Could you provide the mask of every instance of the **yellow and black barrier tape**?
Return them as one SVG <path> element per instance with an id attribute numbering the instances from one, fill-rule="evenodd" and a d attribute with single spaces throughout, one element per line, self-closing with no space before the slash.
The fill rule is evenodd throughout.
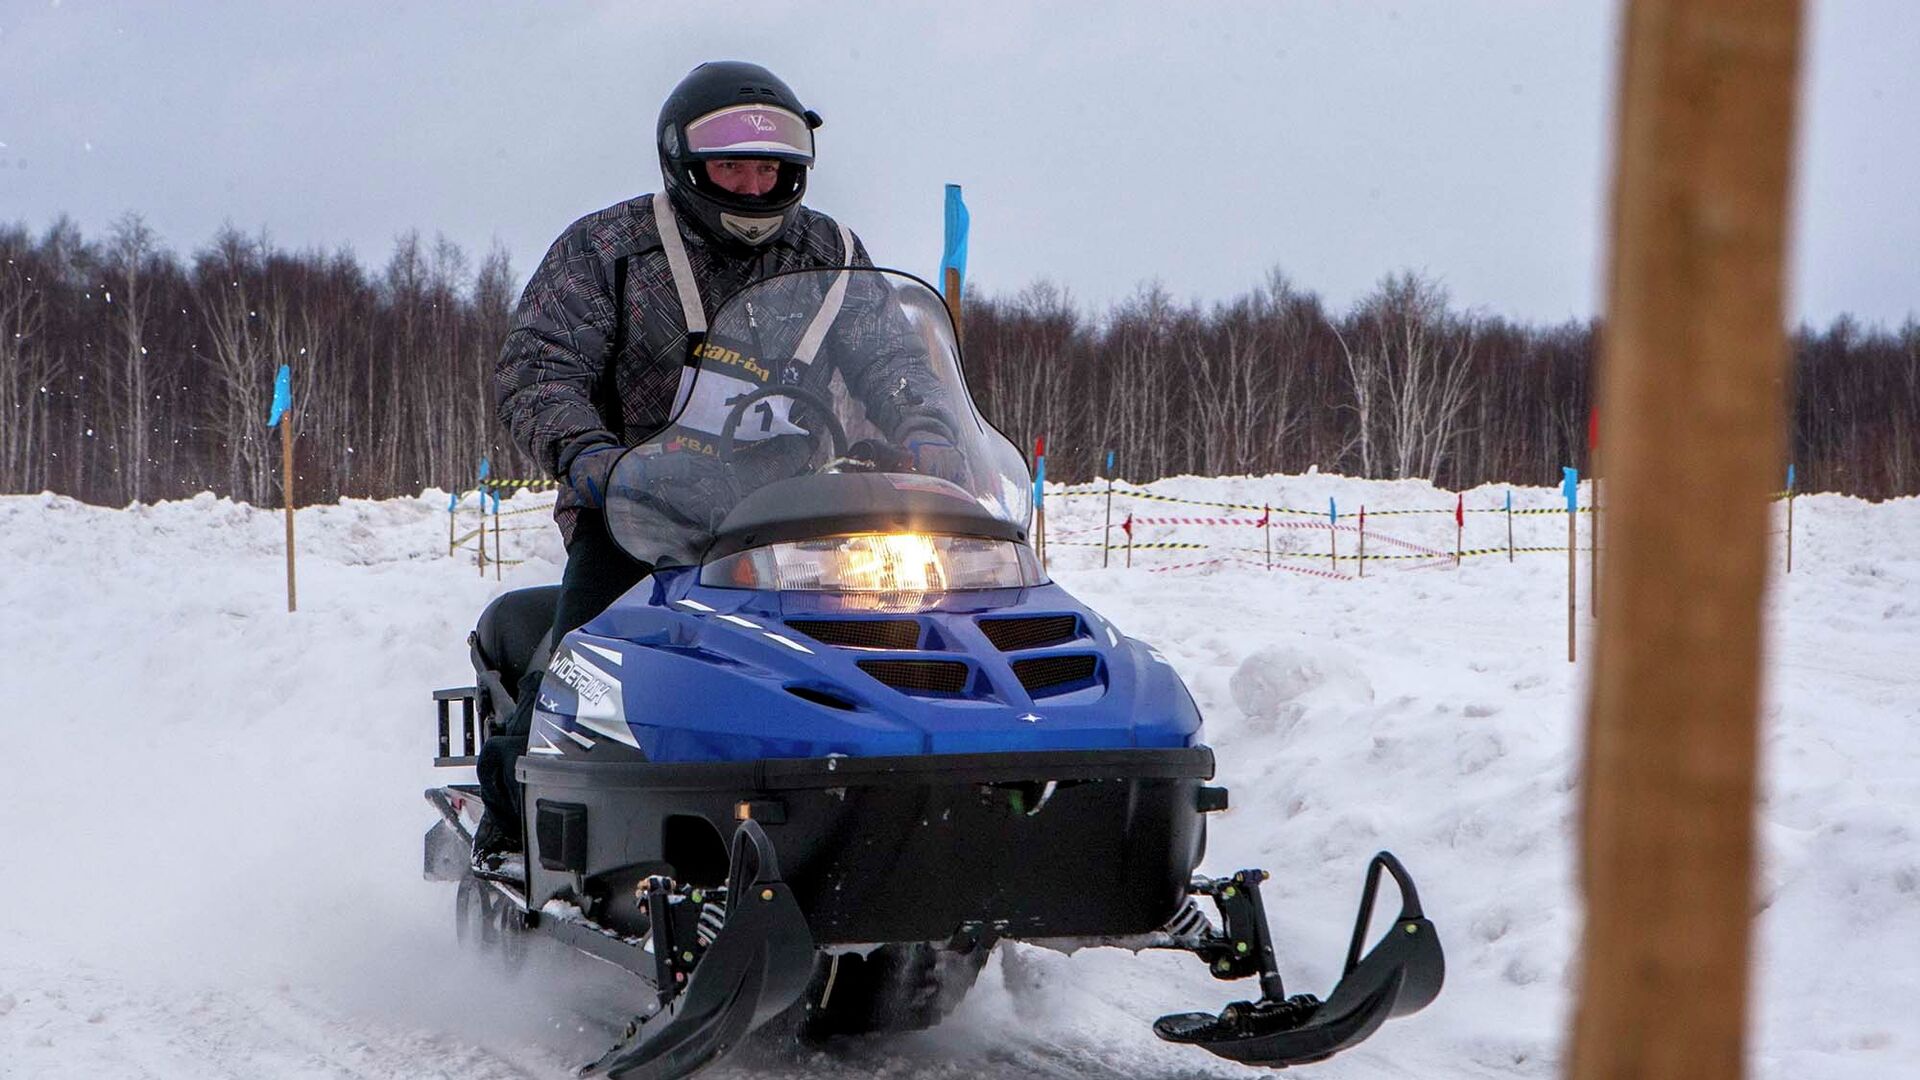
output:
<path id="1" fill-rule="evenodd" d="M 1408 561 L 1453 562 L 1454 552 L 1428 554 L 1417 553 L 1413 554 L 1400 553 L 1379 555 L 1371 554 L 1366 555 L 1364 561 Z M 1302 558 L 1327 560 L 1330 556 L 1324 552 L 1274 552 L 1273 558 Z M 1459 553 L 1462 558 L 1508 554 L 1509 549 L 1505 547 L 1466 550 Z M 1566 547 L 1530 547 L 1513 547 L 1512 552 L 1516 554 L 1566 552 Z M 1341 563 L 1361 562 L 1359 557 L 1349 552 L 1343 552 L 1338 556 Z M 1240 554 L 1261 555 L 1260 549 L 1236 549 Z"/>
<path id="2" fill-rule="evenodd" d="M 1207 544 L 1194 542 L 1150 542 L 1152 543 L 1120 544 L 1107 544 L 1107 549 L 1113 551 L 1123 551 L 1130 547 L 1135 550 L 1201 550 L 1212 546 Z M 1103 546 L 1097 541 L 1052 541 L 1047 546 L 1077 546 L 1097 548 Z"/>
<path id="3" fill-rule="evenodd" d="M 490 524 L 480 529 L 470 530 L 460 535 L 451 545 L 456 548 L 466 545 L 483 531 L 490 536 L 509 533 L 524 532 L 544 532 L 548 529 L 544 526 L 518 526 L 507 528 L 496 529 Z"/>
<path id="4" fill-rule="evenodd" d="M 1150 501 L 1256 512 L 1266 512 L 1326 519 L 1329 515 L 1323 510 L 1181 498 L 1132 488 L 1115 486 L 1113 495 Z M 1465 508 L 1467 514 L 1482 514 L 1545 515 L 1567 513 L 1563 507 L 1532 508 L 1517 508 L 1509 511 L 1503 507 L 1487 508 Z M 1454 515 L 1456 507 L 1434 508 L 1384 509 L 1366 511 L 1367 516 Z M 1108 489 L 1101 487 L 1092 489 L 1076 488 L 1054 493 L 1053 498 L 1105 495 Z M 1337 519 L 1358 519 L 1360 511 L 1338 512 Z M 1577 513 L 1590 513 L 1591 507 L 1580 506 Z"/>

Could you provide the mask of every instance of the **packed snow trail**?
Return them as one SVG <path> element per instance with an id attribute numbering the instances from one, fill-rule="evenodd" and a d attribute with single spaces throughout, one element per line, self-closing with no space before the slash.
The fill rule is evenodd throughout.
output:
<path id="1" fill-rule="evenodd" d="M 496 590 L 557 577 L 557 540 L 534 531 L 531 561 L 498 585 L 445 554 L 444 494 L 301 510 L 301 612 L 284 612 L 279 516 L 212 498 L 108 511 L 49 496 L 0 496 L 0 648 L 17 689 L 0 727 L 9 748 L 8 818 L 0 840 L 0 1077 L 560 1077 L 604 1048 L 637 992 L 610 967 L 558 956 L 508 982 L 451 942 L 451 891 L 418 876 L 432 740 L 428 690 L 468 680 L 464 635 Z M 1336 975 L 1367 855 L 1392 847 L 1414 872 L 1449 950 L 1448 986 L 1433 1006 L 1311 1073 L 1314 1078 L 1552 1076 L 1558 1069 L 1577 923 L 1571 868 L 1582 666 L 1564 662 L 1564 558 L 1472 559 L 1460 570 L 1370 565 L 1366 581 L 1325 580 L 1240 566 L 1150 573 L 1191 553 L 1138 552 L 1135 570 L 1099 570 L 1097 550 L 1060 545 L 1052 566 L 1074 594 L 1165 653 L 1193 688 L 1236 806 L 1211 827 L 1208 870 L 1270 866 L 1269 909 L 1292 989 L 1326 992 Z M 1876 505 L 1820 495 L 1800 502 L 1795 572 L 1773 598 L 1756 1021 L 1760 1076 L 1880 1077 L 1920 1072 L 1920 1026 L 1904 1003 L 1920 963 L 1920 556 L 1920 500 Z M 715 1076 L 1264 1077 L 1150 1035 L 1152 1017 L 1249 996 L 1248 985 L 1215 983 L 1185 956 L 1004 949 L 955 1017 L 931 1032 L 726 1064 Z M 1451 496 L 1421 484 L 1296 477 L 1167 481 L 1154 490 L 1200 500 L 1303 506 L 1451 506 Z M 1451 517 L 1376 519 L 1382 536 L 1450 549 Z M 1100 499 L 1051 501 L 1052 529 L 1098 537 Z M 1563 520 L 1524 519 L 1535 544 L 1564 540 Z M 1278 548 L 1317 551 L 1326 534 L 1287 529 Z M 1552 505 L 1553 491 L 1515 492 L 1523 505 Z M 1469 493 L 1469 507 L 1495 506 L 1504 491 Z M 1495 519 L 1470 518 L 1468 547 Z"/>

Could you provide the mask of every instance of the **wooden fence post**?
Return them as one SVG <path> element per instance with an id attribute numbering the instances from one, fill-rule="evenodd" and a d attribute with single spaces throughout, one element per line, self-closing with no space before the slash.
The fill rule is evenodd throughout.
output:
<path id="1" fill-rule="evenodd" d="M 295 503 L 293 455 L 294 447 L 293 427 L 290 413 L 280 418 L 283 465 L 282 471 L 283 497 L 285 505 L 285 527 L 287 594 L 287 604 L 289 613 L 296 611 L 295 532 Z"/>
<path id="2" fill-rule="evenodd" d="M 1577 501 L 1578 489 L 1577 474 L 1571 467 L 1563 469 L 1567 516 L 1568 553 L 1567 594 L 1567 659 L 1570 664 L 1576 661 L 1577 615 Z"/>
<path id="3" fill-rule="evenodd" d="M 1271 506 L 1268 504 L 1263 506 L 1263 516 L 1261 520 L 1265 549 L 1265 569 L 1269 571 L 1272 569 L 1271 520 Z"/>
<path id="4" fill-rule="evenodd" d="M 1111 473 L 1111 458 L 1110 456 L 1105 503 L 1105 523 L 1103 529 L 1102 558 L 1102 568 L 1108 568 L 1110 555 L 1111 516 L 1114 482 Z"/>
<path id="5" fill-rule="evenodd" d="M 1505 504 L 1509 560 L 1510 564 L 1515 561 L 1514 542 L 1514 533 L 1512 495 L 1511 490 L 1507 491 Z"/>
<path id="6" fill-rule="evenodd" d="M 1742 1075 L 1748 1013 L 1761 614 L 1768 562 L 1770 497 L 1784 445 L 1784 255 L 1802 17 L 1799 0 L 1628 0 L 1623 33 L 1601 409 L 1611 477 L 1605 595 L 1586 737 L 1581 877 L 1587 909 L 1570 1063 L 1573 1080 L 1728 1080 Z"/>
<path id="7" fill-rule="evenodd" d="M 962 316 L 962 291 L 960 271 L 952 266 L 945 269 L 943 284 L 944 297 L 954 329 L 956 345 L 963 343 Z"/>

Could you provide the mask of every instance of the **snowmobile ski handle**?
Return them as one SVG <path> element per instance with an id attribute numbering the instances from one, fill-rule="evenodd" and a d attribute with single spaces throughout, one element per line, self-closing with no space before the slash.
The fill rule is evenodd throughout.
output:
<path id="1" fill-rule="evenodd" d="M 1379 851 L 1369 865 L 1354 929 L 1342 974 L 1343 978 L 1354 971 L 1359 963 L 1377 894 L 1382 869 L 1392 876 L 1402 895 L 1402 904 L 1398 922 L 1425 919 L 1415 885 L 1409 873 L 1394 855 L 1386 851 Z"/>

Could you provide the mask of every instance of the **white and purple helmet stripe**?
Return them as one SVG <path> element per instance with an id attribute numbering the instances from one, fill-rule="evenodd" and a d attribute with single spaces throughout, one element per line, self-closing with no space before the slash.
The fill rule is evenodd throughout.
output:
<path id="1" fill-rule="evenodd" d="M 688 154 L 706 156 L 730 155 L 743 156 L 761 155 L 811 164 L 814 152 L 812 132 L 805 119 L 785 109 L 760 103 L 727 107 L 703 116 L 685 125 L 685 141 Z"/>

